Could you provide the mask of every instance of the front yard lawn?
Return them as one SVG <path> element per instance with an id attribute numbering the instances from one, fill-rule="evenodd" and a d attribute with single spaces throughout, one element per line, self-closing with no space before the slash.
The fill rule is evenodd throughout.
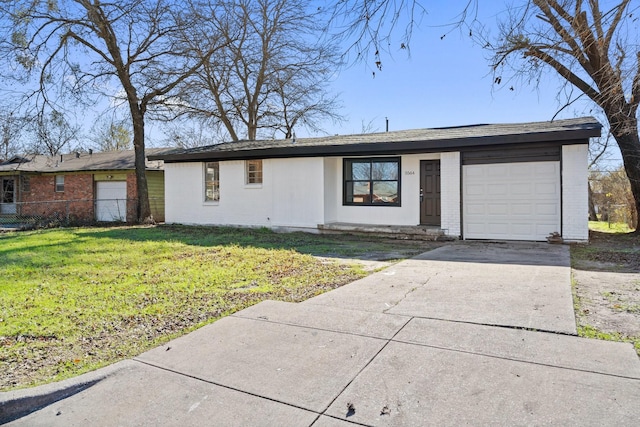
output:
<path id="1" fill-rule="evenodd" d="M 390 241 L 382 239 L 336 236 L 320 236 L 301 233 L 277 234 L 263 229 L 249 230 L 226 228 L 160 226 L 156 227 L 76 228 L 0 234 L 0 390 L 31 386 L 76 375 L 135 355 L 203 325 L 265 299 L 300 301 L 363 277 L 367 273 L 361 266 L 318 259 L 311 255 L 357 257 L 393 251 L 398 258 L 408 257 L 429 249 L 432 243 Z"/>

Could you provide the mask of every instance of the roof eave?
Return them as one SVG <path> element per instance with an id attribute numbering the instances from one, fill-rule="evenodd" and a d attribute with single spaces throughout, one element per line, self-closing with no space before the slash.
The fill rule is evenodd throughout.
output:
<path id="1" fill-rule="evenodd" d="M 587 144 L 590 137 L 601 136 L 601 127 L 599 123 L 591 127 L 584 127 L 580 129 L 492 136 L 471 137 L 431 140 L 417 140 L 397 142 L 369 143 L 357 144 L 304 146 L 293 143 L 289 146 L 228 151 L 213 151 L 197 153 L 183 153 L 149 156 L 149 160 L 163 160 L 167 163 L 204 161 L 278 158 L 326 156 L 349 156 L 401 154 L 410 154 L 432 152 L 458 151 L 462 149 L 491 146 L 516 145 L 534 143 L 554 143 L 562 145 L 575 144 Z"/>

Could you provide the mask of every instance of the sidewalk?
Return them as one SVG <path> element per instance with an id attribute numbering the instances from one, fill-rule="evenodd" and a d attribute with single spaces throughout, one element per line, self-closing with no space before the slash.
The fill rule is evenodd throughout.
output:
<path id="1" fill-rule="evenodd" d="M 73 380 L 76 387 L 95 378 L 96 384 L 8 424 L 14 426 L 124 425 L 325 426 L 346 427 L 356 425 L 530 425 L 534 424 L 609 425 L 637 425 L 640 396 L 640 362 L 631 345 L 575 337 L 567 247 L 542 244 L 476 244 L 445 246 L 299 304 L 266 301 L 113 367 Z M 0 411 L 15 404 L 21 396 L 33 399 L 38 389 L 0 394 Z M 46 397 L 51 389 L 64 390 L 66 384 L 56 384 L 41 392 Z"/>

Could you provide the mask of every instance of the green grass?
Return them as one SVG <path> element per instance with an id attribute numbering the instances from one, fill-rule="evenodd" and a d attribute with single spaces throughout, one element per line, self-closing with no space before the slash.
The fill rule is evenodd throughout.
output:
<path id="1" fill-rule="evenodd" d="M 366 255 L 367 251 L 384 251 L 393 247 L 394 242 L 338 236 L 316 236 L 302 233 L 276 234 L 266 230 L 245 230 L 218 228 L 168 227 L 76 228 L 0 234 L 0 371 L 0 389 L 23 387 L 73 376 L 137 354 L 212 321 L 265 299 L 299 301 L 352 281 L 367 274 L 362 268 L 318 260 L 309 254 L 351 256 Z M 408 256 L 427 249 L 417 243 L 405 247 Z"/>
<path id="2" fill-rule="evenodd" d="M 611 223 L 603 221 L 589 221 L 588 226 L 590 230 L 594 231 L 610 233 L 628 233 L 634 231 L 633 229 L 629 228 L 626 223 Z"/>

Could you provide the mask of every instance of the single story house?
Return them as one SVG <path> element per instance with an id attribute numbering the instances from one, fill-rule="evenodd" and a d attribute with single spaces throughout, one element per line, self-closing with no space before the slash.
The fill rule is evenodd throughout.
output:
<path id="1" fill-rule="evenodd" d="M 34 218 L 55 218 L 75 223 L 81 223 L 122 221 L 133 222 L 137 217 L 137 185 L 135 175 L 135 159 L 133 150 L 122 151 L 74 153 L 54 156 L 38 155 L 16 157 L 0 163 L 0 217 L 15 217 L 19 219 Z M 163 161 L 146 161 L 146 173 L 152 214 L 157 221 L 164 221 L 164 182 Z M 158 154 L 168 149 L 147 149 L 147 154 Z"/>
<path id="2" fill-rule="evenodd" d="M 165 179 L 166 223 L 222 225 L 298 229 L 307 231 L 338 230 L 344 226 L 374 227 L 395 226 L 434 228 L 452 238 L 544 241 L 551 233 L 557 232 L 567 241 L 584 241 L 588 239 L 587 159 L 589 138 L 601 135 L 601 125 L 592 117 L 546 122 L 482 125 L 397 131 L 381 133 L 281 140 L 243 141 L 190 149 L 179 149 L 148 157 L 164 161 Z"/>

